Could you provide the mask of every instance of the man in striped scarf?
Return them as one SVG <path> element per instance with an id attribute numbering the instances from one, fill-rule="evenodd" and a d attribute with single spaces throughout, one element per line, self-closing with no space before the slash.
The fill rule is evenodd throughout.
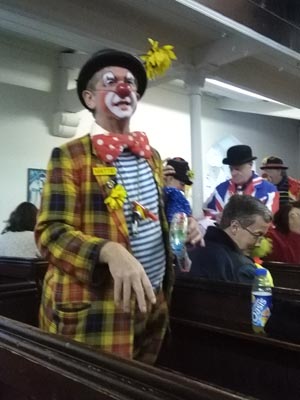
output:
<path id="1" fill-rule="evenodd" d="M 261 168 L 266 176 L 266 178 L 276 186 L 280 196 L 280 205 L 287 204 L 292 201 L 296 201 L 300 199 L 300 181 L 287 175 L 288 166 L 286 166 L 281 158 L 274 156 L 270 156 L 265 158 L 262 162 Z"/>

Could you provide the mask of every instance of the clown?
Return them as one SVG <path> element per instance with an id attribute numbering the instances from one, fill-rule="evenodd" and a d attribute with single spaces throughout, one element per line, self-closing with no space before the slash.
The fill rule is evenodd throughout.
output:
<path id="1" fill-rule="evenodd" d="M 40 327 L 49 332 L 62 334 L 68 337 L 127 358 L 132 358 L 152 364 L 157 357 L 168 323 L 168 306 L 173 280 L 173 266 L 168 244 L 168 226 L 162 204 L 163 177 L 161 160 L 157 152 L 150 145 L 144 132 L 130 132 L 130 119 L 146 89 L 147 79 L 144 67 L 140 60 L 127 53 L 110 49 L 100 51 L 93 55 L 81 69 L 77 83 L 78 96 L 82 104 L 93 113 L 95 120 L 88 134 L 53 150 L 49 164 L 41 209 L 36 229 L 36 239 L 43 256 L 49 260 L 49 268 L 45 278 L 40 313 Z M 199 242 L 201 238 L 196 222 L 190 217 L 188 240 L 193 244 Z"/>

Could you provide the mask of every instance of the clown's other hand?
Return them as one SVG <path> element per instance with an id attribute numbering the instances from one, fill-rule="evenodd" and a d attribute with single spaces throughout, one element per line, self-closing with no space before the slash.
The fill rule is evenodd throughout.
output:
<path id="1" fill-rule="evenodd" d="M 204 246 L 205 245 L 202 233 L 200 231 L 198 222 L 195 218 L 191 217 L 189 217 L 188 220 L 188 229 L 187 242 L 191 243 L 192 245 L 196 245 L 198 244 L 202 246 Z"/>

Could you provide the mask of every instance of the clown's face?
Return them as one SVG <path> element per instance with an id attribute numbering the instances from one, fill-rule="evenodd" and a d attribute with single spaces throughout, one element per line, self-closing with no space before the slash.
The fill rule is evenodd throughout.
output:
<path id="1" fill-rule="evenodd" d="M 132 73 L 127 69 L 120 67 L 106 67 L 94 75 L 89 84 L 85 98 L 88 106 L 95 111 L 95 115 L 107 116 L 107 117 L 121 120 L 130 118 L 136 110 L 138 98 L 136 81 Z"/>

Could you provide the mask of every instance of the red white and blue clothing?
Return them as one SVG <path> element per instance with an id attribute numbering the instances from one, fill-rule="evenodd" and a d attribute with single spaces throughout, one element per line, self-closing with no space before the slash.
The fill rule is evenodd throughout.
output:
<path id="1" fill-rule="evenodd" d="M 235 184 L 231 179 L 221 183 L 217 186 L 211 196 L 206 203 L 206 207 L 217 211 L 222 212 L 225 206 L 229 200 L 232 195 L 237 194 L 243 194 L 250 195 L 262 201 L 269 209 L 273 214 L 278 210 L 279 206 L 279 194 L 276 187 L 271 183 L 267 181 L 253 172 L 250 180 L 243 186 Z"/>

